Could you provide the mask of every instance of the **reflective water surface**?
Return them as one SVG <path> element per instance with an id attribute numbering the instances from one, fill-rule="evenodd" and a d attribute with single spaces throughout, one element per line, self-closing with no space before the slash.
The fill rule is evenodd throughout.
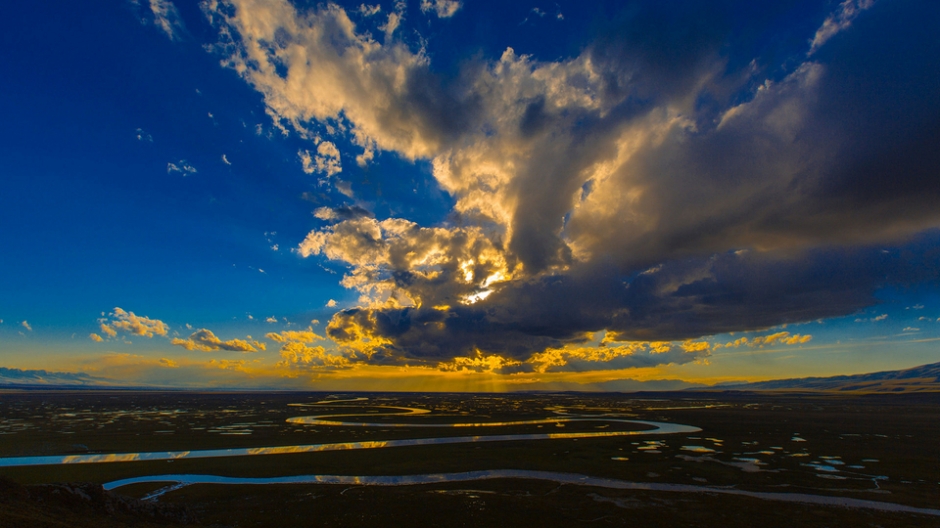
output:
<path id="1" fill-rule="evenodd" d="M 552 422 L 568 420 L 607 421 L 645 425 L 652 429 L 627 431 L 608 431 L 461 436 L 456 437 L 403 439 L 396 440 L 332 443 L 263 447 L 154 452 L 15 457 L 0 458 L 0 467 L 12 467 L 46 465 L 102 463 L 247 456 L 351 450 L 427 445 L 534 440 L 566 439 L 695 433 L 701 431 L 698 427 L 679 424 L 637 420 L 629 420 L 599 416 L 585 417 L 575 416 L 548 420 Z M 486 424 L 490 426 L 516 425 L 540 421 L 522 422 L 501 422 Z M 434 427 L 466 427 L 466 424 L 433 424 Z M 289 420 L 315 420 L 322 417 L 297 417 Z M 402 424 L 373 424 L 382 427 L 398 427 Z M 432 424 L 420 424 L 427 427 Z"/>
<path id="2" fill-rule="evenodd" d="M 209 475 L 175 474 L 129 478 L 103 484 L 107 491 L 131 484 L 161 482 L 173 483 L 172 485 L 150 494 L 147 498 L 155 498 L 165 493 L 192 484 L 248 485 L 283 484 L 329 484 L 379 486 L 398 486 L 462 482 L 504 478 L 545 480 L 559 483 L 615 489 L 622 489 L 690 493 L 713 493 L 743 496 L 766 500 L 868 509 L 891 512 L 901 512 L 940 516 L 940 509 L 919 508 L 899 504 L 842 497 L 794 493 L 751 492 L 734 488 L 677 484 L 643 483 L 594 477 L 568 473 L 521 470 L 488 470 L 452 473 L 388 476 L 309 475 L 261 478 L 246 478 Z"/>

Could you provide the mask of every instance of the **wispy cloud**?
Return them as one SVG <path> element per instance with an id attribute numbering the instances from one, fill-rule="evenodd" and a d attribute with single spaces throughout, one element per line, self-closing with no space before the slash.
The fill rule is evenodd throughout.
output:
<path id="1" fill-rule="evenodd" d="M 358 12 L 364 16 L 368 17 L 373 16 L 377 14 L 381 11 L 381 7 L 379 4 L 371 5 L 363 4 L 359 5 Z"/>
<path id="2" fill-rule="evenodd" d="M 448 18 L 453 17 L 462 6 L 461 2 L 458 0 L 421 0 L 420 7 L 422 12 L 427 13 L 433 13 L 440 18 Z"/>
<path id="3" fill-rule="evenodd" d="M 172 40 L 181 40 L 182 34 L 184 27 L 181 17 L 175 5 L 169 0 L 149 0 L 149 6 L 154 18 L 154 24 L 158 27 Z"/>
<path id="4" fill-rule="evenodd" d="M 874 4 L 876 0 L 846 0 L 841 3 L 836 11 L 826 18 L 822 25 L 816 32 L 811 42 L 811 46 L 807 55 L 811 56 L 822 46 L 829 40 L 837 34 L 849 28 L 857 16 L 863 11 L 870 9 Z"/>

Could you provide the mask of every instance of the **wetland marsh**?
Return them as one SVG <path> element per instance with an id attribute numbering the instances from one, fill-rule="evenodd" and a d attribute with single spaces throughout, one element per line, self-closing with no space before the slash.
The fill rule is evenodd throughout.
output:
<path id="1" fill-rule="evenodd" d="M 937 522 L 940 479 L 937 446 L 940 399 L 935 395 L 862 396 L 725 393 L 617 394 L 402 394 L 75 392 L 9 392 L 0 395 L 0 475 L 22 485 L 41 486 L 56 482 L 93 482 L 127 497 L 192 509 L 199 524 L 226 526 L 281 526 L 305 517 L 305 525 L 368 525 L 380 515 L 393 524 L 434 525 L 487 525 L 526 511 L 547 525 L 625 525 L 689 521 L 702 526 L 743 526 L 756 515 L 772 519 L 791 511 L 805 524 L 831 525 L 833 519 L 865 525 L 930 526 Z M 446 523 L 412 520 L 407 512 L 415 507 L 428 512 L 446 504 L 460 504 Z M 268 506 L 244 509 L 263 496 Z"/>

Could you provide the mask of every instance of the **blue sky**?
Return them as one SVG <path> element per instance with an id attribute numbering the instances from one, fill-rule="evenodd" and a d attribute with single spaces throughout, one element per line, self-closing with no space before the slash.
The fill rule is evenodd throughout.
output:
<path id="1" fill-rule="evenodd" d="M 664 379 L 700 382 L 862 372 L 939 362 L 940 185 L 937 179 L 940 46 L 931 31 L 939 9 L 928 3 L 898 0 L 755 2 L 483 2 L 447 0 L 365 3 L 115 0 L 15 5 L 0 23 L 4 80 L 0 84 L 0 147 L 4 166 L 0 196 L 0 367 L 88 373 L 120 384 L 425 389 L 598 388 L 599 384 Z"/>

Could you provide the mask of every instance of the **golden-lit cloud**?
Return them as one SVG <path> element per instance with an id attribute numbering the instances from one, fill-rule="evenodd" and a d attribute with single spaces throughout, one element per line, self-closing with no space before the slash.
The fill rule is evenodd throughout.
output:
<path id="1" fill-rule="evenodd" d="M 264 351 L 265 345 L 257 341 L 250 342 L 245 340 L 237 339 L 232 339 L 227 341 L 223 341 L 217 337 L 214 333 L 207 329 L 200 329 L 190 335 L 187 339 L 174 338 L 170 341 L 172 345 L 179 346 L 191 351 L 195 350 L 207 352 L 221 350 L 243 352 L 256 352 L 260 349 Z"/>
<path id="2" fill-rule="evenodd" d="M 231 370 L 245 372 L 249 372 L 248 367 L 248 362 L 244 360 L 215 359 L 211 359 L 208 364 L 213 367 L 223 370 Z"/>
<path id="3" fill-rule="evenodd" d="M 179 368 L 180 366 L 178 362 L 165 358 L 160 358 L 159 360 L 159 364 L 168 368 Z"/>
<path id="4" fill-rule="evenodd" d="M 96 342 L 102 342 L 104 339 L 99 335 L 95 333 L 90 333 L 89 335 L 90 339 L 91 339 Z"/>
<path id="5" fill-rule="evenodd" d="M 298 331 L 284 331 L 277 333 L 268 333 L 264 336 L 273 341 L 278 342 L 295 341 L 303 343 L 312 343 L 316 341 L 324 340 L 325 338 L 315 333 L 311 327 L 306 330 Z"/>
<path id="6" fill-rule="evenodd" d="M 805 344 L 812 340 L 812 335 L 791 334 L 786 331 L 780 331 L 770 334 L 751 338 L 743 337 L 737 339 L 723 344 L 716 344 L 714 349 L 725 348 L 736 348 L 744 346 L 761 348 L 765 346 L 782 345 L 800 345 Z"/>
<path id="7" fill-rule="evenodd" d="M 122 331 L 133 335 L 150 338 L 156 335 L 166 337 L 169 327 L 163 321 L 143 316 L 138 316 L 133 312 L 128 312 L 116 306 L 108 316 L 100 320 L 100 328 L 102 332 L 109 337 L 115 337 L 118 331 Z"/>
<path id="8" fill-rule="evenodd" d="M 351 361 L 345 356 L 330 353 L 322 346 L 316 346 L 310 347 L 301 342 L 295 341 L 285 343 L 281 348 L 280 353 L 281 361 L 278 362 L 276 366 L 282 368 L 347 367 L 351 365 Z"/>
<path id="9" fill-rule="evenodd" d="M 610 342 L 598 347 L 587 347 L 551 348 L 532 356 L 527 362 L 535 372 L 541 373 L 555 371 L 577 371 L 601 369 L 607 370 L 657 367 L 663 365 L 702 362 L 710 355 L 711 345 L 705 341 L 685 341 L 680 343 L 664 342 L 630 342 L 611 346 Z"/>

